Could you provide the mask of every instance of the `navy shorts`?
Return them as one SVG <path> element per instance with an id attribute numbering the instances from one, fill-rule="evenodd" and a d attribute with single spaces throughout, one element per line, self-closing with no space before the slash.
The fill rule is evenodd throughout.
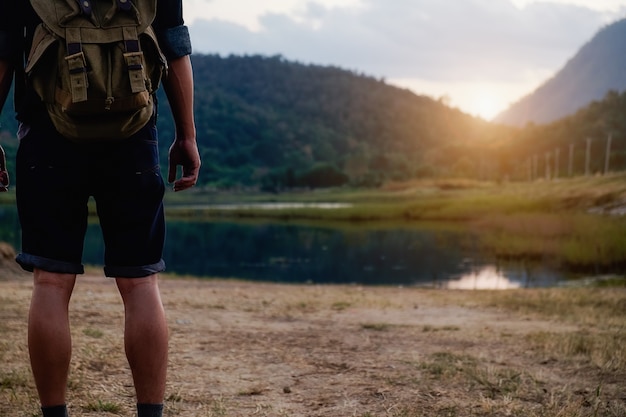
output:
<path id="1" fill-rule="evenodd" d="M 51 272 L 75 274 L 85 273 L 82 263 L 83 246 L 88 219 L 88 201 L 91 195 L 95 201 L 105 246 L 104 271 L 106 276 L 124 278 L 144 277 L 165 270 L 165 265 L 162 256 L 165 234 L 165 224 L 163 206 L 164 183 L 160 173 L 156 126 L 151 122 L 127 140 L 95 144 L 78 144 L 63 138 L 47 121 L 33 126 L 20 141 L 17 157 L 16 190 L 17 204 L 22 232 L 22 249 L 16 260 L 26 270 L 31 271 L 35 268 Z"/>

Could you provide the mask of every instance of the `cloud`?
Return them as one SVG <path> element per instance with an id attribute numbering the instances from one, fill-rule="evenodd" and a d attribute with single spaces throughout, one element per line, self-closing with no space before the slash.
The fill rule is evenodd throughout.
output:
<path id="1" fill-rule="evenodd" d="M 195 51 L 200 53 L 282 55 L 287 59 L 307 63 L 336 66 L 387 79 L 422 79 L 435 83 L 496 81 L 500 83 L 528 83 L 529 78 L 555 72 L 610 19 L 616 20 L 621 13 L 596 10 L 580 6 L 549 2 L 538 2 L 517 6 L 510 0 L 361 0 L 361 2 L 331 8 L 328 2 L 313 1 L 300 8 L 262 14 L 258 19 L 258 30 L 232 21 L 196 18 L 190 26 Z"/>
<path id="2" fill-rule="evenodd" d="M 561 64 L 598 30 L 603 22 L 603 13 L 580 7 L 548 3 L 534 3 L 520 10 L 507 0 L 465 0 L 461 1 L 421 0 L 366 0 L 360 7 L 328 8 L 312 1 L 300 15 L 269 13 L 260 16 L 260 31 L 253 31 L 242 25 L 217 19 L 209 20 L 196 19 L 190 27 L 196 52 L 227 54 L 281 54 L 287 58 L 305 62 L 337 65 L 378 75 L 396 78 L 416 76 L 432 79 L 457 79 L 461 73 L 464 78 L 512 77 L 525 67 L 555 67 Z"/>

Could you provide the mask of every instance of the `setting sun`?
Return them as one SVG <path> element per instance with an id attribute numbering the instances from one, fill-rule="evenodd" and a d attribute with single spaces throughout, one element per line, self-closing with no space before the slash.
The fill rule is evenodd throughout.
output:
<path id="1" fill-rule="evenodd" d="M 408 88 L 417 94 L 427 94 L 434 98 L 441 97 L 448 97 L 447 104 L 468 114 L 482 118 L 486 121 L 490 121 L 501 112 L 505 110 L 513 99 L 521 96 L 534 85 L 529 81 L 514 87 L 502 83 L 481 81 L 447 83 L 439 82 L 435 83 L 424 80 L 403 78 L 405 79 L 393 79 L 389 82 Z"/>
<path id="2" fill-rule="evenodd" d="M 472 100 L 471 109 L 470 108 L 471 113 L 476 115 L 486 120 L 490 120 L 503 110 L 500 100 L 493 94 L 489 92 L 479 92 L 474 95 Z"/>

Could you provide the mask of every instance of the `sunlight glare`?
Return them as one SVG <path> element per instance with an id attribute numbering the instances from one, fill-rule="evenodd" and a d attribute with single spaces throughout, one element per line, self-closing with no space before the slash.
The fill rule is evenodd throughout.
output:
<path id="1" fill-rule="evenodd" d="M 473 98 L 473 103 L 471 107 L 470 113 L 478 116 L 488 121 L 494 118 L 499 112 L 503 110 L 502 105 L 496 96 L 488 91 L 482 91 L 475 94 Z"/>
<path id="2" fill-rule="evenodd" d="M 446 98 L 445 104 L 455 107 L 468 114 L 490 121 L 501 112 L 507 109 L 510 104 L 529 92 L 538 84 L 546 74 L 531 74 L 518 82 L 496 82 L 482 81 L 450 82 L 435 82 L 413 78 L 400 78 L 390 79 L 389 82 L 398 86 L 410 89 L 417 94 L 425 94 L 437 99 Z"/>

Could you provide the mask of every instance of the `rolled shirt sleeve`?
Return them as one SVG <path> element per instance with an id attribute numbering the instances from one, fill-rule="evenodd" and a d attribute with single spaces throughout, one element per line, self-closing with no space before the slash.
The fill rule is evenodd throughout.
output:
<path id="1" fill-rule="evenodd" d="M 181 25 L 167 29 L 157 33 L 157 37 L 160 46 L 165 56 L 169 60 L 192 54 L 191 42 L 187 26 Z"/>
<path id="2" fill-rule="evenodd" d="M 162 50 L 168 60 L 179 58 L 192 53 L 191 43 L 188 28 L 184 25 L 182 9 L 182 0 L 158 0 L 157 7 L 157 15 L 153 23 L 153 27 Z"/>

